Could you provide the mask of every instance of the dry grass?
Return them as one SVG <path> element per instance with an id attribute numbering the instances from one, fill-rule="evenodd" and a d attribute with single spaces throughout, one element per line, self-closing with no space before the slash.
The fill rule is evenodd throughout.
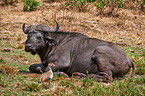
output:
<path id="1" fill-rule="evenodd" d="M 9 74 L 16 75 L 19 71 L 17 68 L 17 67 L 5 65 L 0 65 L 0 71 L 5 74 Z"/>

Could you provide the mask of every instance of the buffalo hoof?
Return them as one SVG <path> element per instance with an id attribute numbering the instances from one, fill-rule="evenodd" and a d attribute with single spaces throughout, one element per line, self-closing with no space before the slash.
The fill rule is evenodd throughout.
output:
<path id="1" fill-rule="evenodd" d="M 97 81 L 102 81 L 107 83 L 111 81 L 113 81 L 109 79 L 109 75 L 106 73 L 102 72 L 101 71 L 99 75 L 97 74 L 89 74 L 88 77 L 91 78 L 95 79 Z"/>
<path id="2" fill-rule="evenodd" d="M 72 77 L 77 78 L 82 78 L 87 77 L 87 75 L 83 73 L 75 72 L 72 74 Z"/>
<path id="3" fill-rule="evenodd" d="M 56 72 L 54 73 L 58 76 L 63 76 L 67 78 L 69 78 L 69 77 L 66 73 L 62 72 Z"/>
<path id="4" fill-rule="evenodd" d="M 29 70 L 33 73 L 41 73 L 41 70 L 42 70 L 43 73 L 45 69 L 45 68 L 41 63 L 39 64 L 32 64 L 29 68 Z M 41 68 L 41 69 L 40 71 L 39 68 L 40 66 Z"/>
<path id="5" fill-rule="evenodd" d="M 95 74 L 88 74 L 88 77 L 91 78 L 92 78 L 97 81 L 101 81 L 102 78 L 103 80 L 103 76 L 102 76 Z"/>

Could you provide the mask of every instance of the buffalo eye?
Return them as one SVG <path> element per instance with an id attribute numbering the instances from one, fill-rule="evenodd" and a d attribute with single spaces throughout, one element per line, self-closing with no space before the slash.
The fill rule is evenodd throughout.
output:
<path id="1" fill-rule="evenodd" d="M 36 39 L 41 40 L 41 36 L 37 36 L 39 37 L 36 37 Z"/>

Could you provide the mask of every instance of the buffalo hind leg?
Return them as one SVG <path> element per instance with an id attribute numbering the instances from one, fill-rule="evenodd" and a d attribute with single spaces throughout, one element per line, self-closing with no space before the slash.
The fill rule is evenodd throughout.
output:
<path id="1" fill-rule="evenodd" d="M 112 72 L 111 71 L 109 72 L 100 72 L 96 74 L 89 74 L 88 77 L 91 78 L 95 79 L 96 81 L 100 81 L 109 82 L 113 81 Z"/>
<path id="2" fill-rule="evenodd" d="M 96 81 L 100 81 L 109 82 L 113 80 L 110 80 L 110 78 L 108 74 L 104 72 L 100 72 L 97 74 L 89 74 L 88 77 L 91 78 L 95 79 Z"/>
<path id="3" fill-rule="evenodd" d="M 88 77 L 91 78 L 95 79 L 97 81 L 101 81 L 102 78 L 103 80 L 104 81 L 103 77 L 104 79 L 104 76 L 101 76 L 97 74 L 89 74 Z"/>
<path id="4" fill-rule="evenodd" d="M 113 81 L 112 72 L 110 68 L 112 66 L 107 58 L 106 59 L 104 55 L 104 58 L 102 55 L 98 54 L 97 55 L 93 55 L 92 58 L 92 59 L 94 63 L 94 65 L 95 63 L 98 68 L 97 70 L 99 71 L 97 75 L 98 76 L 94 78 L 103 78 L 107 80 L 103 80 L 104 81 L 108 80 L 106 81 L 108 82 Z"/>
<path id="5" fill-rule="evenodd" d="M 103 78 L 105 82 L 108 82 L 113 81 L 112 72 L 110 71 L 106 72 L 99 72 L 100 76 L 101 75 L 105 77 Z"/>

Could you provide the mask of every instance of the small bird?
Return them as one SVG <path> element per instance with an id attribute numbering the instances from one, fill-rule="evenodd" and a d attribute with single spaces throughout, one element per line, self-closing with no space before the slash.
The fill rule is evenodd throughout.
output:
<path id="1" fill-rule="evenodd" d="M 37 69 L 41 70 L 39 71 L 43 73 L 42 74 L 39 81 L 38 82 L 38 83 L 42 83 L 43 86 L 43 82 L 48 80 L 49 82 L 48 90 L 49 88 L 50 90 L 50 81 L 53 77 L 53 72 L 51 68 L 49 67 L 52 66 L 56 66 L 52 63 L 49 63 L 48 66 L 48 71 L 44 73 L 42 72 L 41 67 Z"/>

